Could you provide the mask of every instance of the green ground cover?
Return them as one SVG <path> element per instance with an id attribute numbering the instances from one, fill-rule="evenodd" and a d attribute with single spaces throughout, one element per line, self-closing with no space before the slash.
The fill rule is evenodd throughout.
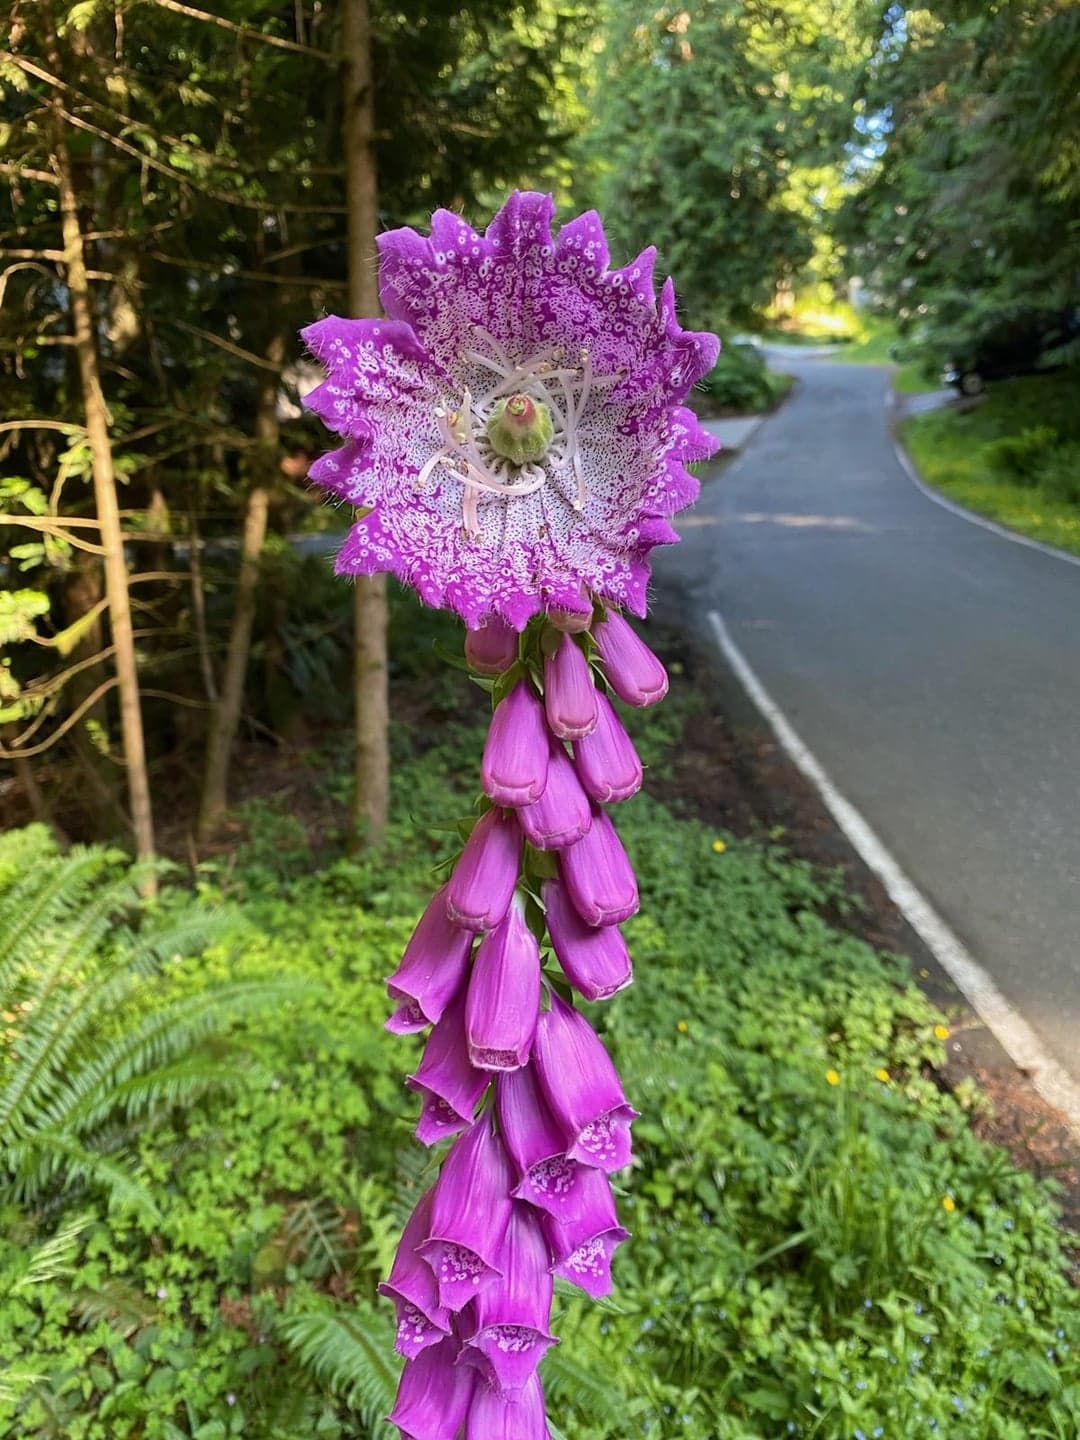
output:
<path id="1" fill-rule="evenodd" d="M 232 860 L 204 869 L 192 901 L 177 886 L 153 912 L 133 904 L 117 858 L 91 857 L 74 881 L 41 829 L 0 839 L 0 912 L 26 917 L 17 955 L 0 940 L 0 1135 L 0 1433 L 82 1440 L 301 1440 L 380 1436 L 394 1381 L 391 1316 L 371 1296 L 430 1163 L 409 1136 L 413 1102 L 400 1083 L 418 1045 L 385 1035 L 382 978 L 393 966 L 454 837 L 436 824 L 468 813 L 481 748 L 479 723 L 453 719 L 466 678 L 432 672 L 420 657 L 411 682 L 424 696 L 395 734 L 396 813 L 384 854 L 351 858 L 263 801 L 245 812 L 248 837 Z M 1080 1426 L 1080 1315 L 1050 1191 L 972 1135 L 964 1105 L 939 1084 L 944 1020 L 911 982 L 905 961 L 876 952 L 825 918 L 852 905 L 835 882 L 771 845 L 735 840 L 663 805 L 665 768 L 693 699 L 677 690 L 660 712 L 632 716 L 652 792 L 620 808 L 619 826 L 640 872 L 643 912 L 627 926 L 637 973 L 632 990 L 593 1011 L 642 1115 L 635 1128 L 638 1164 L 621 1178 L 623 1217 L 635 1238 L 617 1256 L 614 1304 L 558 1297 L 560 1346 L 545 1363 L 553 1419 L 566 1439 L 753 1440 L 789 1435 L 827 1440 L 945 1436 L 953 1440 L 1074 1440 Z M 192 1029 L 186 1047 L 127 1041 L 168 1007 L 172 1022 Z M 417 658 L 429 653 L 416 612 L 398 610 Z M 85 1094 L 63 1109 L 61 1077 L 84 1077 Z M 327 785 L 347 787 L 340 757 L 326 756 Z M 125 911 L 127 929 L 89 923 Z"/>
<path id="2" fill-rule="evenodd" d="M 948 409 L 909 419 L 901 427 L 901 436 L 923 478 L 957 502 L 1016 531 L 1080 555 L 1080 413 L 1077 372 L 1067 371 L 992 384 L 981 402 L 963 411 Z"/>

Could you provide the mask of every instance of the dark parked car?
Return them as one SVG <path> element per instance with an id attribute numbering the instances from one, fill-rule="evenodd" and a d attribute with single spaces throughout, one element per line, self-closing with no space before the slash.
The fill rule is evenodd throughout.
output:
<path id="1" fill-rule="evenodd" d="M 1044 361 L 1047 353 L 1080 336 L 1080 308 L 1064 312 L 1031 312 L 1002 324 L 981 338 L 971 351 L 950 361 L 943 372 L 943 381 L 969 396 L 980 394 L 988 381 L 1002 379 L 1060 368 Z"/>

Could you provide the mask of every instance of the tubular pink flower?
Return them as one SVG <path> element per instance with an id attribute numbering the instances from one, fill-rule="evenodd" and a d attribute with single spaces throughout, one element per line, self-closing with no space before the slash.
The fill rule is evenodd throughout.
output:
<path id="1" fill-rule="evenodd" d="M 509 1192 L 513 1183 L 513 1173 L 501 1142 L 495 1134 L 489 1113 L 473 1125 L 450 1149 L 432 1194 L 431 1236 L 416 1249 L 434 1273 L 441 1305 L 456 1313 L 501 1277 L 499 1259 L 512 1205 Z"/>
<path id="2" fill-rule="evenodd" d="M 602 810 L 594 809 L 592 825 L 584 837 L 559 855 L 560 874 L 575 909 L 588 926 L 618 925 L 635 913 L 639 907 L 637 884 L 630 862 L 609 817 Z"/>
<path id="3" fill-rule="evenodd" d="M 555 1341 L 548 1328 L 553 1294 L 550 1253 L 537 1212 L 516 1202 L 506 1231 L 499 1262 L 503 1273 L 499 1281 L 481 1292 L 462 1320 L 464 1344 L 459 1361 L 477 1366 L 488 1382 L 510 1398 L 518 1398 L 534 1374 L 541 1359 Z"/>
<path id="4" fill-rule="evenodd" d="M 642 784 L 643 774 L 641 763 L 634 746 L 607 697 L 597 692 L 597 724 L 589 734 L 575 741 L 573 747 L 575 764 L 580 782 L 590 798 L 599 803 L 614 803 L 624 801 L 636 793 Z"/>
<path id="5" fill-rule="evenodd" d="M 518 637 L 513 628 L 497 615 L 491 615 L 479 628 L 467 630 L 465 640 L 465 657 L 472 669 L 480 675 L 496 676 L 506 671 L 518 657 Z"/>
<path id="6" fill-rule="evenodd" d="M 611 1294 L 611 1259 L 616 1247 L 630 1236 L 618 1223 L 610 1183 L 602 1172 L 590 1169 L 583 1184 L 583 1202 L 578 1216 L 562 1222 L 546 1214 L 543 1219 L 544 1232 L 554 1258 L 553 1273 L 577 1285 L 594 1299 Z"/>
<path id="7" fill-rule="evenodd" d="M 480 941 L 469 982 L 466 1010 L 466 1029 L 469 1059 L 481 1071 L 517 1070 L 527 1062 L 535 1033 L 540 997 L 540 959 L 538 942 L 525 921 L 521 899 L 516 896 L 504 920 Z"/>
<path id="8" fill-rule="evenodd" d="M 469 1410 L 475 1392 L 478 1388 L 476 1370 L 456 1363 L 460 1350 L 459 1340 L 450 1337 L 429 1348 L 407 1362 L 402 1372 L 395 1404 L 388 1420 L 399 1428 L 403 1440 L 445 1440 L 456 1435 Z"/>
<path id="9" fill-rule="evenodd" d="M 543 707 L 530 682 L 522 679 L 496 706 L 490 725 L 482 761 L 481 774 L 484 791 L 497 806 L 528 807 L 541 799 L 547 785 L 549 762 L 549 740 L 545 724 Z"/>
<path id="10" fill-rule="evenodd" d="M 564 1131 L 551 1112 L 538 1082 L 534 1066 L 530 1064 L 522 1069 L 501 1075 L 497 1083 L 496 1099 L 500 1133 L 520 1179 L 512 1194 L 564 1221 L 578 1216 L 581 1204 L 581 1183 L 586 1167 L 566 1156 L 567 1141 Z"/>
<path id="11" fill-rule="evenodd" d="M 481 1382 L 476 1384 L 467 1416 L 464 1440 L 549 1440 L 550 1432 L 546 1419 L 545 1402 L 539 1375 L 533 1375 L 517 1397 L 510 1398 Z"/>
<path id="12" fill-rule="evenodd" d="M 493 808 L 480 817 L 467 841 L 446 888 L 446 912 L 451 923 L 468 931 L 484 931 L 496 927 L 506 915 L 517 881 L 521 847 L 521 835 L 515 819 Z"/>
<path id="13" fill-rule="evenodd" d="M 393 572 L 428 604 L 454 609 L 472 629 L 493 612 L 519 630 L 542 609 L 580 609 L 582 590 L 644 614 L 651 548 L 677 538 L 666 519 L 695 499 L 699 486 L 684 466 L 712 454 L 717 445 L 681 401 L 715 362 L 718 341 L 680 328 L 670 281 L 655 295 L 652 250 L 614 271 L 597 215 L 583 214 L 552 234 L 553 203 L 544 194 L 514 193 L 481 235 L 448 210 L 434 212 L 430 240 L 406 228 L 380 235 L 380 292 L 388 319 L 322 319 L 303 335 L 328 376 L 305 402 L 345 443 L 312 467 L 311 478 L 349 503 L 370 511 L 353 528 L 336 562 L 341 574 Z M 526 451 L 492 441 L 492 426 L 511 403 L 546 419 Z"/>
<path id="14" fill-rule="evenodd" d="M 470 1063 L 465 1026 L 466 992 L 464 988 L 431 1031 L 417 1072 L 406 1080 L 407 1086 L 422 1096 L 421 1114 L 415 1134 L 422 1143 L 429 1146 L 458 1134 L 472 1124 L 476 1108 L 489 1082 L 489 1077 Z"/>
<path id="15" fill-rule="evenodd" d="M 617 926 L 590 926 L 581 918 L 559 881 L 553 879 L 543 883 L 542 892 L 550 941 L 567 980 L 588 1001 L 608 999 L 632 981 L 631 955 Z"/>
<path id="16" fill-rule="evenodd" d="M 386 982 L 389 996 L 400 1004 L 384 1027 L 396 1034 L 412 1033 L 438 1021 L 446 1007 L 461 987 L 473 938 L 472 934 L 451 924 L 446 914 L 446 887 L 442 887 L 432 899 L 414 930 L 399 966 Z"/>
<path id="17" fill-rule="evenodd" d="M 437 1287 L 431 1269 L 414 1253 L 430 1232 L 432 1192 L 428 1191 L 418 1203 L 404 1229 L 388 1279 L 377 1286 L 379 1293 L 393 1300 L 397 1313 L 397 1335 L 395 1348 L 408 1359 L 413 1359 L 425 1349 L 442 1341 L 450 1332 L 450 1311 L 439 1304 Z"/>
<path id="18" fill-rule="evenodd" d="M 626 703 L 636 707 L 644 707 L 657 703 L 667 693 L 668 681 L 666 670 L 659 660 L 618 612 L 609 610 L 595 631 L 594 638 L 610 684 L 617 695 Z"/>
<path id="19" fill-rule="evenodd" d="M 591 826 L 592 816 L 589 800 L 580 783 L 573 764 L 560 742 L 551 741 L 547 783 L 543 794 L 537 802 L 518 810 L 518 820 L 527 840 L 535 847 L 542 850 L 560 850 L 574 844 L 584 836 Z"/>
<path id="20" fill-rule="evenodd" d="M 534 1064 L 541 1089 L 566 1138 L 568 1157 L 588 1166 L 611 1172 L 624 1168 L 631 1161 L 630 1124 L 638 1113 L 627 1103 L 615 1067 L 586 1018 L 552 992 L 549 1009 L 540 1015 L 534 1045 Z"/>
<path id="21" fill-rule="evenodd" d="M 544 703 L 547 722 L 554 735 L 565 740 L 574 740 L 586 735 L 594 728 L 597 718 L 596 691 L 590 668 L 582 650 L 569 633 L 562 633 L 553 654 L 544 659 Z"/>

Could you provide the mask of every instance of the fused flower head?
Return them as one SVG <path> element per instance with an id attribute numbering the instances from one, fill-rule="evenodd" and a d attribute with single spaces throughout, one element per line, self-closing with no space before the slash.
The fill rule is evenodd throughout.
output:
<path id="1" fill-rule="evenodd" d="M 349 503 L 369 511 L 353 528 L 336 562 L 340 574 L 391 572 L 414 587 L 428 604 L 454 609 L 472 629 L 494 614 L 520 629 L 541 609 L 587 612 L 590 594 L 643 614 L 651 547 L 675 539 L 667 518 L 694 500 L 699 486 L 683 467 L 712 453 L 716 444 L 680 402 L 717 358 L 716 337 L 684 331 L 677 322 L 671 281 L 655 297 L 651 248 L 622 269 L 611 270 L 603 228 L 593 211 L 551 232 L 554 205 L 548 195 L 513 193 L 482 236 L 449 210 L 435 211 L 430 239 L 406 228 L 381 235 L 380 293 L 387 319 L 351 320 L 329 317 L 307 328 L 303 337 L 329 374 L 307 403 L 346 444 L 315 463 L 311 478 Z"/>

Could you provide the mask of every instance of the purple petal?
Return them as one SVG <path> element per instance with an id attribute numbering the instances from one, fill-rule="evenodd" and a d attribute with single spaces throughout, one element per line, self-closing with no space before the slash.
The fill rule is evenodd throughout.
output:
<path id="1" fill-rule="evenodd" d="M 554 1257 L 553 1272 L 577 1285 L 595 1299 L 611 1293 L 611 1259 L 616 1247 L 630 1236 L 618 1223 L 614 1200 L 609 1182 L 600 1171 L 591 1170 L 583 1186 L 583 1203 L 579 1215 L 563 1223 L 546 1215 L 543 1221 L 545 1234 Z"/>
<path id="2" fill-rule="evenodd" d="M 512 1195 L 562 1219 L 576 1218 L 581 1204 L 581 1180 L 587 1168 L 566 1156 L 567 1141 L 563 1129 L 550 1110 L 539 1084 L 534 1067 L 530 1065 L 520 1070 L 501 1075 L 497 1083 L 496 1095 L 500 1132 L 520 1179 Z"/>
<path id="3" fill-rule="evenodd" d="M 453 924 L 470 931 L 483 931 L 496 927 L 507 913 L 517 880 L 521 846 L 521 836 L 516 820 L 493 808 L 480 817 L 467 842 L 446 888 L 447 916 Z"/>
<path id="4" fill-rule="evenodd" d="M 636 880 L 628 858 L 609 817 L 602 810 L 594 809 L 592 826 L 584 837 L 559 855 L 560 874 L 575 908 L 586 923 L 595 926 L 619 924 L 638 911 L 639 901 Z"/>
<path id="5" fill-rule="evenodd" d="M 516 661 L 518 653 L 518 637 L 516 631 L 497 616 L 492 616 L 478 628 L 467 630 L 465 640 L 465 656 L 470 666 L 476 673 L 487 676 L 495 676 L 503 673 Z"/>
<path id="6" fill-rule="evenodd" d="M 534 1046 L 534 1062 L 540 1085 L 552 1112 L 567 1138 L 567 1155 L 585 1165 L 609 1171 L 619 1170 L 631 1162 L 630 1123 L 637 1114 L 627 1102 L 614 1065 L 586 1018 L 552 992 L 550 1008 L 540 1014 Z"/>
<path id="7" fill-rule="evenodd" d="M 638 636 L 626 620 L 614 610 L 609 610 L 593 634 L 609 681 L 618 696 L 628 704 L 639 707 L 655 704 L 666 695 L 668 684 L 667 674 L 660 661 Z"/>
<path id="8" fill-rule="evenodd" d="M 596 692 L 590 668 L 582 650 L 570 635 L 563 633 L 554 654 L 544 659 L 544 702 L 548 725 L 554 734 L 562 739 L 576 739 L 589 733 L 596 724 Z"/>
<path id="9" fill-rule="evenodd" d="M 549 745 L 549 760 L 546 785 L 540 799 L 518 810 L 518 819 L 527 840 L 535 847 L 542 850 L 564 849 L 580 840 L 591 826 L 592 816 L 588 797 L 582 787 L 572 762 L 561 744 L 553 740 Z M 545 744 L 549 743 L 545 733 Z"/>
<path id="10" fill-rule="evenodd" d="M 545 724 L 543 707 L 530 682 L 523 679 L 496 706 L 489 729 L 484 751 L 481 770 L 483 788 L 494 803 L 501 806 L 531 806 L 542 797 L 547 783 L 549 764 L 549 738 Z"/>
<path id="11" fill-rule="evenodd" d="M 378 1286 L 379 1293 L 393 1299 L 397 1312 L 398 1324 L 395 1348 L 408 1359 L 413 1359 L 425 1348 L 438 1343 L 450 1333 L 450 1311 L 439 1304 L 437 1287 L 430 1268 L 414 1252 L 430 1233 L 432 1192 L 428 1191 L 419 1201 L 404 1230 L 388 1279 Z"/>
<path id="12" fill-rule="evenodd" d="M 451 924 L 446 914 L 446 889 L 445 885 L 432 899 L 414 930 L 397 970 L 387 979 L 388 992 L 393 999 L 404 1002 L 385 1027 L 393 1033 L 410 1033 L 438 1020 L 461 986 L 473 939 L 472 934 Z"/>
<path id="13" fill-rule="evenodd" d="M 642 784 L 643 774 L 641 763 L 634 746 L 608 699 L 597 692 L 597 725 L 590 734 L 574 742 L 573 749 L 578 778 L 588 795 L 598 803 L 618 803 L 635 794 Z"/>
<path id="14" fill-rule="evenodd" d="M 433 1194 L 430 1238 L 417 1250 L 431 1268 L 437 1282 L 440 1303 L 455 1313 L 500 1278 L 501 1271 L 497 1263 L 511 1210 L 510 1190 L 514 1182 L 509 1160 L 487 1114 L 453 1144 L 445 1160 Z"/>
<path id="15" fill-rule="evenodd" d="M 519 1396 L 554 1339 L 548 1329 L 553 1292 L 550 1251 L 537 1214 L 526 1205 L 515 1204 L 500 1256 L 503 1278 L 480 1294 L 468 1315 L 466 1341 L 458 1361 L 475 1365 L 490 1383 L 509 1396 Z"/>
<path id="16" fill-rule="evenodd" d="M 489 1082 L 488 1074 L 476 1070 L 469 1061 L 465 1024 L 466 995 L 464 989 L 431 1032 L 420 1065 L 415 1074 L 407 1079 L 406 1084 L 423 1097 L 421 1116 L 416 1131 L 417 1138 L 426 1145 L 432 1145 L 459 1133 L 472 1123 L 475 1110 Z"/>
<path id="17" fill-rule="evenodd" d="M 540 959 L 538 942 L 525 921 L 522 904 L 516 897 L 504 921 L 481 939 L 469 983 L 466 1011 L 466 1029 L 470 1063 L 484 1071 L 518 1069 L 527 1062 L 535 1033 L 540 997 Z"/>
<path id="18" fill-rule="evenodd" d="M 617 926 L 592 927 L 583 921 L 560 883 L 555 879 L 545 882 L 542 891 L 549 935 L 554 951 L 569 982 L 586 1000 L 595 1001 L 609 998 L 632 981 L 631 955 Z"/>
<path id="19" fill-rule="evenodd" d="M 550 1440 L 542 1388 L 538 1375 L 534 1375 L 518 1397 L 511 1399 L 482 1383 L 476 1383 L 466 1423 L 465 1440 Z"/>
<path id="20" fill-rule="evenodd" d="M 458 1365 L 459 1342 L 452 1336 L 425 1350 L 407 1363 L 403 1370 L 394 1407 L 388 1419 L 401 1430 L 402 1440 L 453 1440 L 465 1418 L 478 1385 L 476 1373 L 471 1367 Z"/>

